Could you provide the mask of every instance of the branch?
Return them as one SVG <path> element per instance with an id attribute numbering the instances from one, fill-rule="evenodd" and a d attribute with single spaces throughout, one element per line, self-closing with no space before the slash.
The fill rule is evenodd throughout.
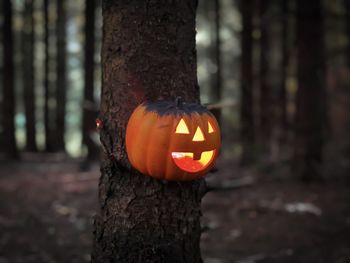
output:
<path id="1" fill-rule="evenodd" d="M 234 101 L 230 100 L 231 101 L 219 101 L 218 103 L 212 104 L 205 104 L 206 108 L 209 110 L 213 110 L 220 109 L 228 107 L 236 107 L 237 105 Z"/>

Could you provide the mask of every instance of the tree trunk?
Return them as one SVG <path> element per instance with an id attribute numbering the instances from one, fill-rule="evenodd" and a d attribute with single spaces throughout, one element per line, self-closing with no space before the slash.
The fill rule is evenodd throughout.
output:
<path id="1" fill-rule="evenodd" d="M 349 69 L 350 67 L 350 0 L 344 0 L 345 4 L 346 14 L 346 29 L 348 41 L 347 50 L 347 62 Z"/>
<path id="2" fill-rule="evenodd" d="M 296 98 L 295 137 L 295 168 L 297 175 L 306 180 L 320 179 L 319 172 L 322 159 L 322 152 L 324 139 L 325 107 L 325 79 L 324 60 L 323 13 L 321 0 L 297 0 L 297 36 L 298 58 L 298 88 Z"/>
<path id="3" fill-rule="evenodd" d="M 95 121 L 97 114 L 95 109 L 94 92 L 94 75 L 95 63 L 94 59 L 95 45 L 95 16 L 96 0 L 86 0 L 85 11 L 85 62 L 84 85 L 85 83 L 84 92 L 83 111 L 83 115 L 82 136 L 83 134 L 82 142 L 87 148 L 88 153 L 87 155 L 87 159 L 90 160 L 96 159 L 98 151 L 96 146 L 94 142 L 91 137 L 93 132 L 95 131 Z"/>
<path id="4" fill-rule="evenodd" d="M 3 143 L 4 151 L 10 158 L 18 158 L 18 154 L 17 149 L 15 135 L 15 110 L 14 69 L 13 35 L 12 26 L 12 9 L 11 0 L 2 0 L 3 22 L 3 59 L 4 63 L 3 78 L 3 101 L 2 105 L 3 117 L 3 131 L 4 139 Z"/>
<path id="5" fill-rule="evenodd" d="M 144 101 L 154 101 L 159 99 L 174 100 L 179 95 L 189 102 L 199 102 L 199 90 L 196 73 L 195 22 L 197 0 L 167 1 L 156 0 L 151 2 L 146 0 L 132 1 L 116 1 L 104 0 L 103 5 L 103 37 L 102 54 L 103 84 L 100 113 L 101 127 L 101 141 L 104 151 L 99 189 L 100 210 L 95 221 L 95 234 L 92 262 L 119 262 L 124 263 L 169 262 L 201 262 L 200 249 L 200 205 L 201 195 L 199 190 L 204 180 L 189 182 L 169 182 L 157 180 L 144 176 L 130 167 L 125 150 L 125 131 L 128 119 L 135 107 Z"/>
<path id="6" fill-rule="evenodd" d="M 65 143 L 64 136 L 65 132 L 66 96 L 66 88 L 67 84 L 66 77 L 67 79 L 66 72 L 66 0 L 57 0 L 57 23 L 56 27 L 57 47 L 57 61 L 56 72 L 57 70 L 56 79 L 56 124 L 55 149 L 59 151 L 65 151 Z"/>
<path id="7" fill-rule="evenodd" d="M 281 88 L 279 94 L 279 110 L 280 116 L 279 120 L 280 130 L 280 145 L 286 144 L 288 126 L 287 107 L 287 80 L 288 76 L 289 54 L 289 45 L 288 47 L 289 40 L 288 36 L 289 20 L 289 0 L 281 1 L 281 19 L 280 19 L 282 26 L 282 37 L 281 41 L 282 49 L 282 62 L 281 69 L 282 73 L 281 84 Z"/>
<path id="8" fill-rule="evenodd" d="M 26 0 L 25 2 L 23 15 L 24 17 L 23 29 L 22 48 L 23 75 L 23 82 L 25 111 L 26 123 L 25 121 L 26 141 L 26 150 L 30 152 L 37 152 L 36 137 L 36 129 L 35 106 L 35 100 L 34 77 L 34 29 L 33 6 L 33 0 Z"/>
<path id="9" fill-rule="evenodd" d="M 263 158 L 270 162 L 277 162 L 281 155 L 281 146 L 283 127 L 283 120 L 286 106 L 285 89 L 283 76 L 286 71 L 283 59 L 283 26 L 281 22 L 282 12 L 282 6 L 288 1 L 272 0 L 263 0 L 259 2 L 260 4 L 260 25 L 261 29 L 260 48 L 260 103 L 259 107 L 260 117 L 259 144 L 262 146 Z"/>
<path id="10" fill-rule="evenodd" d="M 216 73 L 214 74 L 213 85 L 211 86 L 210 93 L 210 97 L 213 103 L 217 103 L 221 101 L 222 85 L 222 79 L 221 56 L 221 39 L 220 35 L 221 21 L 220 15 L 221 9 L 220 0 L 214 0 L 215 30 L 215 36 L 214 55 L 214 59 L 216 67 Z M 213 111 L 213 113 L 220 124 L 221 121 L 221 109 L 218 109 Z"/>
<path id="11" fill-rule="evenodd" d="M 340 98 L 336 101 L 340 101 L 343 103 L 338 103 L 338 109 L 344 113 L 338 113 L 337 118 L 334 118 L 333 121 L 336 120 L 341 119 L 342 124 L 340 126 L 337 120 L 337 126 L 340 127 L 341 132 L 338 131 L 337 138 L 340 142 L 342 155 L 346 157 L 344 158 L 350 159 L 350 118 L 349 114 L 350 108 L 350 88 L 349 90 L 350 82 L 348 73 L 343 74 L 346 76 L 345 80 L 341 78 L 339 81 L 342 83 L 338 89 L 344 92 L 338 91 L 337 93 Z M 346 54 L 347 58 L 347 73 L 350 68 L 350 0 L 345 0 L 346 18 L 345 16 L 346 22 L 346 31 L 348 41 Z M 348 174 L 350 171 L 350 166 L 348 166 Z"/>
<path id="12" fill-rule="evenodd" d="M 52 128 L 50 124 L 50 112 L 49 101 L 51 97 L 50 91 L 49 80 L 50 69 L 49 66 L 50 59 L 49 50 L 49 34 L 50 36 L 49 29 L 49 0 L 44 0 L 43 4 L 44 22 L 44 51 L 45 55 L 44 66 L 44 81 L 43 85 L 44 89 L 44 120 L 45 142 L 45 151 L 49 152 L 53 151 L 53 132 Z"/>
<path id="13" fill-rule="evenodd" d="M 269 73 L 271 56 L 270 44 L 271 38 L 269 34 L 269 29 L 271 26 L 271 21 L 268 10 L 269 9 L 270 1 L 268 0 L 259 0 L 260 18 L 260 31 L 261 29 L 260 45 L 260 94 L 259 98 L 260 128 L 259 134 L 261 138 L 261 142 L 265 148 L 268 148 L 271 137 L 272 123 L 273 106 L 272 99 L 272 88 L 270 84 L 270 71 Z"/>
<path id="14" fill-rule="evenodd" d="M 253 43 L 252 34 L 252 15 L 253 7 L 252 0 L 244 0 L 240 1 L 242 17 L 242 21 L 243 29 L 242 27 L 241 45 L 242 49 L 241 62 L 241 107 L 240 111 L 241 123 L 241 140 L 243 148 L 242 151 L 241 163 L 242 165 L 246 164 L 250 162 L 253 156 L 254 132 L 253 98 L 253 87 L 252 64 L 252 41 Z"/>
<path id="15" fill-rule="evenodd" d="M 4 68 L 4 65 L 3 60 L 2 63 L 0 65 L 0 84 L 1 82 L 0 91 L 0 152 L 3 152 L 4 146 L 4 138 L 3 129 L 4 131 L 3 114 L 2 110 L 3 108 L 3 100 L 4 102 L 3 93 L 3 76 L 4 76 L 3 72 Z M 1 32 L 0 37 L 1 48 L 3 48 L 3 35 Z M 3 4 L 0 4 L 0 12 L 2 18 L 3 16 Z M 1 59 L 3 59 L 3 54 L 1 54 Z"/>

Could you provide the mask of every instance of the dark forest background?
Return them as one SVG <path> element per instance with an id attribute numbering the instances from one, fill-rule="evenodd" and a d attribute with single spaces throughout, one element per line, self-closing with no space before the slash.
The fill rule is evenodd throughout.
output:
<path id="1" fill-rule="evenodd" d="M 348 93 L 350 53 L 349 34 L 350 26 L 349 3 L 345 1 L 313 1 L 297 5 L 298 1 L 234 1 L 222 0 L 218 1 L 200 1 L 197 14 L 197 35 L 198 73 L 202 103 L 209 105 L 221 121 L 224 142 L 223 156 L 241 157 L 243 164 L 255 161 L 272 164 L 295 161 L 301 177 L 317 177 L 322 161 L 346 169 L 349 152 L 349 97 Z M 3 158 L 28 158 L 27 153 L 63 153 L 72 158 L 86 157 L 94 160 L 97 155 L 98 136 L 95 130 L 95 120 L 98 114 L 101 77 L 100 69 L 101 15 L 101 3 L 97 1 L 56 1 L 4 1 L 2 5 L 1 88 L 0 148 Z"/>
<path id="2" fill-rule="evenodd" d="M 244 228 L 250 229 L 243 219 L 237 220 L 237 214 L 229 218 L 224 210 L 239 203 L 237 210 L 249 218 L 264 217 L 271 211 L 289 211 L 281 205 L 286 200 L 305 206 L 294 206 L 290 211 L 313 214 L 316 218 L 322 214 L 311 203 L 328 212 L 328 217 L 319 222 L 319 228 L 313 230 L 314 220 L 297 221 L 306 227 L 295 230 L 299 235 L 292 236 L 287 243 L 297 255 L 292 262 L 315 262 L 326 257 L 329 262 L 347 262 L 350 258 L 349 238 L 350 212 L 349 186 L 350 170 L 350 0 L 200 0 L 197 11 L 197 70 L 201 100 L 214 113 L 221 125 L 222 137 L 222 148 L 217 167 L 208 177 L 208 182 L 214 182 L 218 195 L 210 197 L 204 206 L 211 218 L 203 218 L 207 229 L 214 231 L 211 238 L 204 233 L 204 258 L 231 257 L 231 248 L 235 247 L 239 259 L 251 254 L 278 260 L 265 262 L 285 262 L 275 258 L 292 256 L 285 249 L 273 254 L 270 247 L 279 247 L 279 241 L 295 218 L 284 218 L 285 225 L 279 226 L 278 235 L 266 249 L 262 236 L 273 233 L 265 229 L 273 220 L 255 222 L 257 236 L 251 239 L 244 239 L 241 246 L 231 242 L 240 237 Z M 32 178 L 48 179 L 50 173 L 78 186 L 68 191 L 67 197 L 47 196 L 47 200 L 57 200 L 44 205 L 36 198 L 33 188 L 51 192 L 57 182 L 42 186 L 31 185 L 33 191 L 18 199 L 28 198 L 44 210 L 47 205 L 57 214 L 73 222 L 78 230 L 69 230 L 62 219 L 53 221 L 63 233 L 78 231 L 82 236 L 81 247 L 75 247 L 70 243 L 64 248 L 83 254 L 71 262 L 89 261 L 90 237 L 85 233 L 90 233 L 91 202 L 96 196 L 99 150 L 99 135 L 97 130 L 101 83 L 101 59 L 102 23 L 101 2 L 97 0 L 0 0 L 0 178 L 0 187 L 4 194 L 0 208 L 10 209 L 13 216 L 23 213 L 32 215 L 40 212 L 14 211 L 9 208 L 14 195 L 25 188 Z M 227 251 L 214 248 L 226 231 L 218 227 L 217 220 L 232 222 L 235 227 L 230 233 L 232 240 L 227 241 Z M 9 222 L 12 216 L 0 215 L 0 225 L 10 233 L 14 227 Z M 297 246 L 298 241 L 311 251 L 313 246 L 319 246 L 317 251 L 303 259 L 304 249 Z M 17 241 L 0 243 L 0 248 L 16 247 Z M 56 251 L 51 256 L 64 262 L 65 258 Z M 325 256 L 322 252 L 324 248 L 333 251 Z M 339 236 L 333 246 L 328 242 Z M 320 239 L 312 238 L 315 231 Z M 69 195 L 77 191 L 81 196 Z M 227 198 L 233 202 L 221 202 Z M 258 244 L 253 248 L 246 244 Z M 271 191 L 278 196 L 270 197 Z M 67 190 L 65 181 L 63 192 Z"/>

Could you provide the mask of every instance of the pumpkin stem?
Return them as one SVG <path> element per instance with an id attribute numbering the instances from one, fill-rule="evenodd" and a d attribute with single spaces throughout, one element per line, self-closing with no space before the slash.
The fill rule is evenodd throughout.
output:
<path id="1" fill-rule="evenodd" d="M 183 100 L 182 97 L 178 96 L 175 100 L 176 107 L 181 108 L 183 104 Z"/>

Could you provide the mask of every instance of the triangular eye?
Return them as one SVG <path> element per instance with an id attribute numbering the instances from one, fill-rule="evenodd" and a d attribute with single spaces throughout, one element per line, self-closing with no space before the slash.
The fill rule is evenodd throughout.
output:
<path id="1" fill-rule="evenodd" d="M 210 122 L 208 120 L 208 133 L 213 133 L 214 131 L 214 130 Z"/>
<path id="2" fill-rule="evenodd" d="M 192 141 L 203 141 L 205 140 L 204 137 L 202 130 L 201 131 L 200 127 L 197 127 L 197 129 L 194 136 Z"/>
<path id="3" fill-rule="evenodd" d="M 190 133 L 188 128 L 184 120 L 185 119 L 181 119 L 176 128 L 175 134 L 176 133 L 184 134 L 188 134 Z"/>

